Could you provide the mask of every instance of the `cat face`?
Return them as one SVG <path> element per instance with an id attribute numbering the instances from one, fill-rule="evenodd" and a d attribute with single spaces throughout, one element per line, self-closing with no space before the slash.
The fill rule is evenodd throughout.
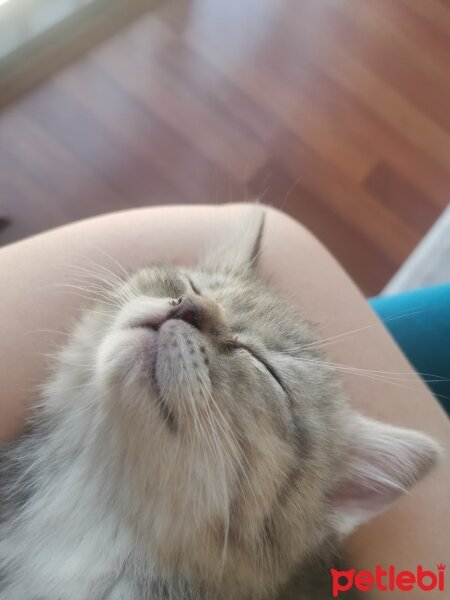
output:
<path id="1" fill-rule="evenodd" d="M 112 320 L 98 349 L 96 369 L 99 387 L 103 389 L 102 409 L 116 438 L 133 435 L 133 462 L 140 463 L 146 455 L 144 472 L 134 476 L 141 481 L 148 477 L 148 489 L 142 492 L 142 505 L 133 518 L 140 520 L 139 513 L 153 503 L 150 530 L 161 527 L 162 515 L 167 513 L 163 547 L 179 548 L 180 540 L 186 539 L 186 552 L 192 553 L 193 539 L 208 539 L 208 554 L 215 553 L 214 562 L 218 566 L 224 549 L 240 556 L 246 545 L 252 560 L 260 561 L 254 550 L 262 545 L 267 556 L 281 514 L 302 513 L 303 523 L 298 522 L 296 534 L 308 551 L 323 539 L 327 484 L 314 474 L 320 470 L 328 481 L 341 448 L 327 433 L 334 426 L 333 416 L 340 399 L 332 383 L 329 369 L 318 361 L 312 370 L 310 363 L 318 354 L 307 347 L 313 344 L 309 328 L 297 315 L 288 312 L 284 303 L 274 295 L 251 272 L 219 273 L 203 269 L 189 271 L 163 267 L 155 267 L 141 270 L 125 284 L 121 292 L 128 298 Z M 124 451 L 129 461 L 130 441 L 124 438 Z M 301 548 L 297 539 L 296 556 Z"/>
<path id="2" fill-rule="evenodd" d="M 294 566 L 319 551 L 320 547 L 380 511 L 431 466 L 437 456 L 434 444 L 423 435 L 381 425 L 357 415 L 348 408 L 333 372 L 319 350 L 310 326 L 256 275 L 253 265 L 261 237 L 262 213 L 255 213 L 238 233 L 239 243 L 230 240 L 195 269 L 155 266 L 143 269 L 107 293 L 106 300 L 86 315 L 65 355 L 65 365 L 75 364 L 92 391 L 84 413 L 99 463 L 117 511 L 135 534 L 141 548 L 161 570 L 208 586 L 219 579 L 229 587 L 259 596 L 287 579 Z M 83 373 L 83 360 L 93 366 Z"/>

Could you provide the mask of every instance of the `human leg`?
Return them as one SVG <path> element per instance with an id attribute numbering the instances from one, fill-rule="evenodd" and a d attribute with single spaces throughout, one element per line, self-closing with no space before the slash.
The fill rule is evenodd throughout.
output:
<path id="1" fill-rule="evenodd" d="M 222 222 L 240 218 L 245 207 L 234 205 L 221 207 L 170 207 L 135 210 L 105 216 L 74 224 L 6 247 L 0 251 L 0 313 L 2 317 L 2 338 L 0 342 L 1 414 L 2 436 L 8 437 L 19 431 L 25 408 L 33 400 L 35 387 L 44 376 L 47 359 L 43 354 L 65 338 L 60 333 L 75 316 L 83 301 L 80 296 L 61 292 L 60 284 L 73 282 L 76 265 L 83 264 L 89 269 L 93 262 L 114 270 L 115 261 L 130 269 L 150 262 L 164 260 L 181 264 L 194 262 L 210 230 Z M 384 421 L 425 431 L 448 446 L 450 437 L 450 426 L 442 410 L 405 359 L 348 276 L 317 240 L 296 222 L 276 211 L 268 210 L 259 270 L 267 278 L 301 308 L 306 317 L 317 323 L 318 331 L 331 361 L 336 364 L 351 403 L 362 412 Z M 378 563 L 409 569 L 418 564 L 434 566 L 449 556 L 449 542 L 445 534 L 450 519 L 448 501 L 450 471 L 446 460 L 408 497 L 403 498 L 389 512 L 363 527 L 349 540 L 348 547 L 353 567 L 371 568 Z"/>

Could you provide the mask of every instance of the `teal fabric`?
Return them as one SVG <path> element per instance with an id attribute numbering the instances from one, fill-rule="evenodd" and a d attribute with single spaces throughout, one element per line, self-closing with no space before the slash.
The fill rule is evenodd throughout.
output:
<path id="1" fill-rule="evenodd" d="M 450 416 L 450 283 L 411 291 L 396 295 L 375 297 L 369 301 L 371 305 L 404 353 L 416 370 L 420 374 Z"/>

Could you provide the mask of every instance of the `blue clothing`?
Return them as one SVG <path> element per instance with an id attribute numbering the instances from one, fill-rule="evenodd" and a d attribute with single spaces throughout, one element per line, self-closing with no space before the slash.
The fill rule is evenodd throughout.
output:
<path id="1" fill-rule="evenodd" d="M 420 374 L 450 416 L 450 284 L 441 285 L 411 291 L 391 296 L 380 296 L 370 300 L 371 305 L 417 372 Z"/>

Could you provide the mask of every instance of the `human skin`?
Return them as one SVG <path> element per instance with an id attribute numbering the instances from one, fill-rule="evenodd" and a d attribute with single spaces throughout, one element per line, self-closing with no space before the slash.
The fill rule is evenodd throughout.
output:
<path id="1" fill-rule="evenodd" d="M 320 338 L 325 340 L 343 333 L 354 332 L 324 343 L 330 361 L 345 366 L 345 371 L 339 373 L 350 403 L 361 412 L 385 422 L 417 429 L 429 434 L 439 441 L 444 449 L 442 461 L 411 493 L 400 500 L 387 512 L 360 528 L 346 543 L 349 566 L 374 572 L 376 564 L 415 571 L 418 564 L 435 571 L 437 563 L 446 563 L 450 557 L 450 474 L 448 453 L 444 450 L 450 446 L 450 422 L 437 402 L 407 362 L 352 281 L 326 249 L 301 225 L 278 211 L 268 208 L 258 268 L 262 275 L 300 307 L 305 317 L 316 323 Z M 248 206 L 235 204 L 222 206 L 180 206 L 147 208 L 115 213 L 80 222 L 15 243 L 0 250 L 0 438 L 6 440 L 20 433 L 27 409 L 37 394 L 36 389 L 45 376 L 49 353 L 64 341 L 66 332 L 86 301 L 81 295 L 90 295 L 87 291 L 73 289 L 65 284 L 89 288 L 93 280 L 78 270 L 96 271 L 99 266 L 118 273 L 116 261 L 128 270 L 153 262 L 164 261 L 176 264 L 193 264 L 200 255 L 211 231 L 242 216 Z M 363 594 L 365 598 L 392 598 L 403 593 L 375 592 Z M 416 590 L 414 598 L 442 597 L 442 593 Z M 349 372 L 348 367 L 367 369 L 369 373 Z"/>

